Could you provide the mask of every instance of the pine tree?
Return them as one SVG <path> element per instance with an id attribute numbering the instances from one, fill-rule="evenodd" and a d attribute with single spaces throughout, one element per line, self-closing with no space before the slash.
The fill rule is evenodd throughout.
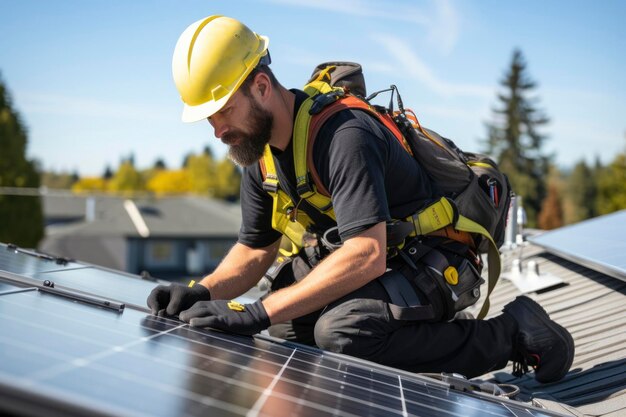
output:
<path id="1" fill-rule="evenodd" d="M 155 170 L 163 170 L 167 169 L 167 166 L 165 162 L 162 158 L 158 158 L 155 162 L 153 168 Z"/>
<path id="2" fill-rule="evenodd" d="M 566 219 L 568 223 L 574 223 L 596 216 L 595 204 L 597 189 L 595 170 L 587 166 L 586 161 L 582 160 L 575 165 L 575 166 L 568 180 L 567 189 L 568 198 L 572 204 L 572 213 L 571 218 Z"/>
<path id="3" fill-rule="evenodd" d="M 181 164 L 181 168 L 184 169 L 188 168 L 189 160 L 190 158 L 194 156 L 193 152 L 189 152 L 183 156 L 183 159 Z"/>
<path id="4" fill-rule="evenodd" d="M 26 159 L 27 133 L 18 113 L 13 109 L 10 96 L 2 80 L 0 78 L 0 187 L 21 187 L 38 188 L 40 184 L 40 176 L 35 162 Z M 44 234 L 42 205 L 39 196 L 5 195 L 0 194 L 0 241 L 7 243 L 11 242 L 24 247 L 35 248 Z"/>
<path id="5" fill-rule="evenodd" d="M 110 166 L 110 165 L 107 164 L 103 173 L 102 178 L 105 180 L 110 180 L 112 177 L 113 179 L 114 174 Z"/>
<path id="6" fill-rule="evenodd" d="M 498 104 L 494 111 L 494 121 L 487 123 L 488 137 L 486 141 L 486 153 L 492 155 L 498 162 L 500 169 L 508 175 L 513 191 L 517 194 L 523 196 L 524 205 L 528 218 L 528 225 L 532 227 L 536 226 L 537 216 L 546 193 L 546 178 L 551 157 L 542 153 L 542 148 L 546 139 L 538 130 L 550 120 L 535 106 L 537 99 L 529 96 L 538 85 L 527 75 L 526 63 L 520 50 L 515 50 L 509 68 L 500 83 L 502 91 L 498 96 Z"/>

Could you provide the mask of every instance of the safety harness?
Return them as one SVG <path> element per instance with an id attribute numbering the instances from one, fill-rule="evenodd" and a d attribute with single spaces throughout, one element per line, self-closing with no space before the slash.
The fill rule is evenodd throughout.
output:
<path id="1" fill-rule="evenodd" d="M 293 150 L 297 192 L 301 200 L 305 200 L 317 210 L 336 221 L 330 194 L 321 181 L 313 163 L 313 147 L 314 141 L 321 127 L 327 120 L 338 112 L 347 109 L 355 109 L 367 112 L 384 124 L 408 153 L 413 153 L 398 125 L 398 119 L 404 117 L 403 123 L 408 123 L 439 146 L 444 147 L 437 140 L 426 132 L 415 118 L 409 121 L 403 113 L 394 115 L 379 111 L 364 100 L 348 93 L 345 88 L 332 86 L 328 83 L 329 79 L 328 72 L 333 67 L 329 67 L 318 75 L 316 79 L 306 85 L 304 89 L 308 96 L 302 104 L 296 116 L 293 132 Z M 489 297 L 494 288 L 500 273 L 500 256 L 497 246 L 489 232 L 481 225 L 459 213 L 453 200 L 443 197 L 406 219 L 398 219 L 395 223 L 403 224 L 406 231 L 405 238 L 423 235 L 436 236 L 444 236 L 473 246 L 471 234 L 482 235 L 488 243 L 488 293 L 477 318 L 484 318 L 489 311 Z M 288 238 L 291 243 L 291 248 L 281 248 L 282 255 L 288 256 L 296 254 L 308 246 L 305 237 L 313 222 L 307 214 L 301 210 L 281 188 L 270 147 L 266 145 L 263 158 L 259 161 L 263 177 L 263 189 L 273 197 L 272 227 Z M 403 245 L 405 239 L 399 239 L 398 248 Z"/>

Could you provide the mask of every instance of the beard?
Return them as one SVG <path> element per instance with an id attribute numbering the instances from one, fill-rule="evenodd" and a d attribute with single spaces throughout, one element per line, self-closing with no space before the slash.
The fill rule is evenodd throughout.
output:
<path id="1" fill-rule="evenodd" d="M 272 114 L 268 111 L 260 107 L 254 100 L 250 100 L 251 104 L 251 108 L 248 117 L 248 124 L 251 129 L 247 132 L 240 130 L 233 130 L 222 136 L 221 140 L 229 146 L 228 153 L 230 159 L 236 164 L 242 167 L 249 166 L 259 161 L 263 155 L 265 147 L 269 142 L 274 119 Z"/>

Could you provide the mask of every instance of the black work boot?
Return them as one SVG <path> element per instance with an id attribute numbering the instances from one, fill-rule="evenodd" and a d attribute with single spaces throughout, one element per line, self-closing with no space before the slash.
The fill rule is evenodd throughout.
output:
<path id="1" fill-rule="evenodd" d="M 540 382 L 545 383 L 557 381 L 565 376 L 572 364 L 574 356 L 574 345 L 573 338 L 567 330 L 552 320 L 541 306 L 526 296 L 520 296 L 504 307 L 503 311 L 513 317 L 519 326 L 514 343 L 514 351 L 511 359 L 515 362 L 514 367 L 514 375 L 519 377 L 528 372 L 528 366 L 532 366 L 535 370 L 535 379 Z"/>

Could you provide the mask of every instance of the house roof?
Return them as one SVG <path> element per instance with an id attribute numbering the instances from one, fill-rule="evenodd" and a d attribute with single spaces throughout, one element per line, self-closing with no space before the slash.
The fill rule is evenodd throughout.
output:
<path id="1" fill-rule="evenodd" d="M 241 214 L 239 205 L 206 198 L 189 196 L 172 198 L 144 198 L 131 200 L 117 197 L 103 196 L 45 195 L 44 200 L 44 214 L 49 224 L 46 228 L 46 236 L 39 245 L 39 249 L 47 253 L 68 257 L 120 270 L 127 270 L 127 238 L 211 239 L 216 238 L 236 239 L 240 225 Z M 90 208 L 92 211 L 90 216 L 85 215 Z"/>
<path id="2" fill-rule="evenodd" d="M 626 282 L 617 278 L 564 259 L 537 245 L 528 243 L 503 253 L 503 271 L 509 271 L 516 260 L 526 267 L 530 261 L 537 262 L 541 276 L 555 276 L 563 280 L 563 284 L 526 295 L 538 301 L 551 317 L 570 331 L 574 339 L 576 350 L 572 368 L 563 380 L 549 384 L 538 384 L 530 374 L 518 379 L 512 376 L 512 366 L 481 377 L 496 382 L 517 385 L 521 390 L 519 397 L 567 415 L 615 416 L 626 415 Z M 500 314 L 503 306 L 522 293 L 517 286 L 507 279 L 501 279 L 491 297 L 490 317 Z"/>
<path id="3" fill-rule="evenodd" d="M 50 254 L 67 257 L 123 271 L 127 270 L 127 244 L 126 239 L 122 236 L 88 236 L 80 235 L 74 236 L 69 233 L 67 235 L 55 236 L 48 236 L 39 244 L 40 251 Z"/>
<path id="4" fill-rule="evenodd" d="M 42 197 L 44 216 L 49 219 L 57 219 L 72 218 L 79 219 L 84 217 L 86 212 L 86 202 L 87 198 L 84 196 L 78 196 L 68 192 L 67 194 L 63 193 L 43 194 Z"/>
<path id="5" fill-rule="evenodd" d="M 136 204 L 151 234 L 157 236 L 237 236 L 240 227 L 241 217 L 239 206 L 216 200 L 205 198 L 189 197 L 154 200 L 138 200 Z"/>
<path id="6" fill-rule="evenodd" d="M 161 237 L 229 237 L 237 236 L 241 220 L 239 205 L 206 198 L 192 196 L 161 198 L 126 199 L 117 197 L 99 196 L 93 197 L 93 221 L 86 216 L 88 196 L 44 196 L 44 217 L 61 217 L 65 213 L 72 218 L 82 214 L 82 218 L 75 222 L 49 226 L 47 236 L 71 235 L 76 236 L 115 236 L 138 237 L 156 236 Z"/>

